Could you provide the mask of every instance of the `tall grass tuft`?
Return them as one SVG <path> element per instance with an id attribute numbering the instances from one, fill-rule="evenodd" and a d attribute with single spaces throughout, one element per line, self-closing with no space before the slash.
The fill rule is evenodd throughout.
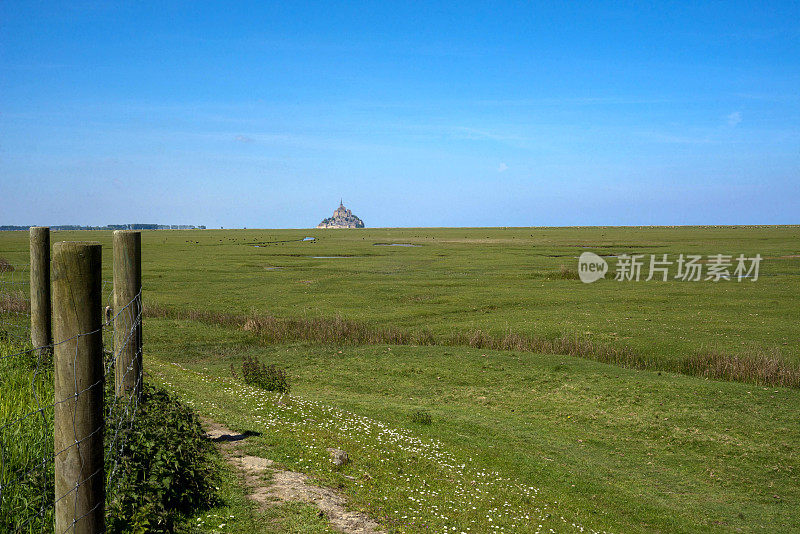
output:
<path id="1" fill-rule="evenodd" d="M 31 304 L 22 291 L 10 291 L 6 293 L 0 294 L 0 313 L 29 313 L 31 310 Z"/>
<path id="2" fill-rule="evenodd" d="M 20 290 L 10 291 L 0 294 L 0 313 L 29 313 L 30 309 L 30 304 L 24 292 Z"/>
<path id="3" fill-rule="evenodd" d="M 273 316 L 254 316 L 246 319 L 241 327 L 245 330 L 259 333 L 271 342 L 278 342 L 296 340 L 304 340 L 322 343 L 363 345 L 368 344 L 415 344 L 413 335 L 391 327 L 377 327 L 354 321 L 346 320 L 339 316 L 332 318 L 277 318 Z M 429 337 L 424 339 L 429 342 Z"/>
<path id="4" fill-rule="evenodd" d="M 245 356 L 241 368 L 243 381 L 247 384 L 255 386 L 268 391 L 274 391 L 282 393 L 289 393 L 290 387 L 287 374 L 284 369 L 280 368 L 273 364 L 267 365 L 260 362 L 257 358 L 249 356 Z M 233 377 L 239 379 L 233 364 L 231 364 L 231 369 Z"/>
<path id="5" fill-rule="evenodd" d="M 689 357 L 686 362 L 685 373 L 708 378 L 753 383 L 761 385 L 780 386 L 795 388 L 800 387 L 800 366 L 788 364 L 777 349 L 770 352 L 755 346 L 749 353 L 738 355 L 727 354 L 711 349 L 705 349 Z"/>
<path id="6" fill-rule="evenodd" d="M 568 267 L 562 264 L 558 271 L 552 272 L 548 272 L 544 277 L 551 280 L 575 280 L 579 279 L 579 274 L 577 270 L 568 268 Z"/>
<path id="7" fill-rule="evenodd" d="M 144 313 L 146 317 L 173 319 L 184 319 L 226 326 L 241 326 L 246 317 L 218 312 L 214 312 L 203 310 L 177 310 L 157 305 L 149 304 L 145 304 Z"/>
<path id="8" fill-rule="evenodd" d="M 2 454 L 3 468 L 0 472 L 0 483 L 3 493 L 0 505 L 0 532 L 40 532 L 52 527 L 52 508 L 54 499 L 53 454 L 53 382 L 52 359 L 43 351 L 23 352 L 31 348 L 28 344 L 16 341 L 0 334 L 0 425 L 0 454 Z"/>
<path id="9" fill-rule="evenodd" d="M 510 333 L 503 336 L 492 335 L 479 330 L 470 332 L 453 334 L 445 344 L 452 345 L 466 345 L 474 348 L 500 350 L 508 350 L 549 354 L 567 355 L 590 359 L 601 362 L 618 365 L 629 368 L 642 369 L 652 368 L 654 362 L 637 353 L 628 346 L 614 346 L 597 342 L 586 336 L 564 334 L 560 337 L 550 338 L 523 335 L 515 333 Z"/>
<path id="10" fill-rule="evenodd" d="M 0 273 L 5 272 L 12 272 L 15 270 L 13 265 L 7 260 L 4 258 L 0 258 Z"/>

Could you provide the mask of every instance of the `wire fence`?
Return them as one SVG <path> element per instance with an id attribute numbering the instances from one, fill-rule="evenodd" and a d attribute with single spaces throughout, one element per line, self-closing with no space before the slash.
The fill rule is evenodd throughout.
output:
<path id="1" fill-rule="evenodd" d="M 113 309 L 113 284 L 107 280 L 96 284 L 92 303 L 101 308 L 89 311 L 99 325 L 44 346 L 32 346 L 31 339 L 30 283 L 28 265 L 9 265 L 10 269 L 0 270 L 0 533 L 98 531 L 103 529 L 103 515 L 117 496 L 126 438 L 134 426 L 142 387 L 141 356 L 142 301 L 140 288 L 132 299 Z M 81 305 L 74 302 L 60 305 Z"/>

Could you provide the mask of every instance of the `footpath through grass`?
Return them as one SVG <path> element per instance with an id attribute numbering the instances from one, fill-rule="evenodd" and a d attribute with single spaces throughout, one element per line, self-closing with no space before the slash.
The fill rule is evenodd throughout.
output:
<path id="1" fill-rule="evenodd" d="M 800 491 L 798 446 L 800 442 L 800 400 L 794 390 L 712 381 L 665 373 L 626 370 L 577 358 L 451 347 L 377 346 L 358 347 L 299 344 L 266 345 L 249 333 L 194 321 L 147 320 L 148 369 L 201 412 L 237 430 L 259 432 L 248 451 L 317 477 L 321 482 L 343 488 L 354 506 L 379 519 L 394 532 L 460 531 L 469 532 L 524 532 L 577 530 L 631 532 L 800 531 Z M 246 354 L 288 368 L 293 387 L 292 396 L 281 396 L 250 388 L 230 378 L 230 364 L 240 362 Z M 352 456 L 352 464 L 338 471 L 330 462 L 325 447 L 342 447 Z M 414 423 L 415 412 L 429 412 L 432 424 Z"/>

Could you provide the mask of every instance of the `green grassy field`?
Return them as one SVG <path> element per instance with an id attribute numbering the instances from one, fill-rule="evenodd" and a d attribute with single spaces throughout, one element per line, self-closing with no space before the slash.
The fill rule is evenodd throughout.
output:
<path id="1" fill-rule="evenodd" d="M 704 380 L 666 373 L 627 370 L 578 358 L 444 347 L 370 346 L 355 347 L 308 344 L 266 344 L 253 334 L 189 321 L 154 320 L 150 322 L 149 369 L 198 409 L 237 430 L 261 433 L 249 451 L 315 476 L 325 483 L 344 488 L 357 508 L 362 508 L 400 532 L 454 531 L 495 532 L 574 531 L 573 523 L 594 531 L 633 532 L 800 531 L 798 469 L 800 395 L 794 390 Z M 228 366 L 240 363 L 245 354 L 287 367 L 295 387 L 291 398 L 254 390 L 232 379 Z M 326 447 L 344 448 L 354 460 L 345 472 L 334 469 L 327 458 Z M 419 409 L 431 413 L 432 425 L 416 424 L 411 417 Z"/>
<path id="2" fill-rule="evenodd" d="M 800 362 L 800 226 L 776 227 L 707 227 L 444 229 L 161 231 L 143 233 L 143 278 L 149 304 L 228 313 L 269 313 L 282 317 L 334 316 L 410 330 L 428 330 L 438 335 L 477 329 L 499 334 L 508 332 L 553 337 L 563 333 L 586 335 L 600 343 L 623 344 L 658 360 L 675 359 L 707 346 L 735 354 L 757 347 L 779 350 L 789 361 Z M 608 279 L 591 284 L 550 278 L 562 265 L 575 270 L 579 254 L 586 249 L 603 254 L 682 254 L 760 254 L 764 257 L 758 282 L 618 282 Z M 27 232 L 0 233 L 0 257 L 27 262 Z M 110 246 L 110 232 L 53 232 L 52 241 L 93 239 Z M 415 247 L 375 246 L 379 243 L 419 244 Z M 110 281 L 110 253 L 105 253 L 106 277 Z M 315 241 L 300 241 L 307 236 L 315 237 Z"/>
<path id="3" fill-rule="evenodd" d="M 732 357 L 766 354 L 794 369 L 800 361 L 800 227 L 450 229 L 160 231 L 143 233 L 144 301 L 155 311 L 145 321 L 146 366 L 153 377 L 178 393 L 201 413 L 237 429 L 262 433 L 249 447 L 257 453 L 343 489 L 353 504 L 376 517 L 393 532 L 517 532 L 592 530 L 622 532 L 800 531 L 799 390 L 679 375 L 688 358 L 707 348 Z M 560 274 L 561 268 L 577 269 L 577 257 L 586 250 L 612 256 L 623 254 L 726 254 L 764 257 L 757 282 L 615 282 L 611 276 L 590 285 Z M 313 334 L 278 339 L 241 328 L 247 315 L 296 320 L 340 318 L 371 330 L 392 329 L 410 336 L 404 345 L 341 338 L 340 342 L 313 342 Z M 499 340 L 513 334 L 541 340 L 578 335 L 586 348 L 630 350 L 648 370 L 626 369 L 570 356 L 468 346 L 476 331 Z M 232 380 L 229 368 L 247 354 L 287 367 L 294 388 L 289 398 L 260 392 Z M 0 233 L 0 256 L 14 262 L 26 262 L 27 233 Z M 54 232 L 51 241 L 96 239 L 104 243 L 104 278 L 110 280 L 110 232 Z M 325 457 L 325 446 L 344 447 L 355 461 L 343 471 L 335 470 Z M 291 531 L 314 531 L 313 517 L 304 511 Z M 415 424 L 410 415 L 419 410 L 432 414 L 431 425 Z M 248 529 L 269 528 L 248 519 Z"/>

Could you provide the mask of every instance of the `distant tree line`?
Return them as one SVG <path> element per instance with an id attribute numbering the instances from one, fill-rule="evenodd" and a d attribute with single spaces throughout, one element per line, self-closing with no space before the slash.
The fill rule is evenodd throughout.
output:
<path id="1" fill-rule="evenodd" d="M 204 225 L 197 226 L 193 225 L 164 225 L 156 224 L 136 223 L 134 224 L 111 225 L 101 226 L 62 225 L 50 226 L 50 229 L 55 231 L 60 230 L 156 230 L 167 229 L 180 230 L 207 229 Z M 28 231 L 31 226 L 0 225 L 0 231 Z"/>

